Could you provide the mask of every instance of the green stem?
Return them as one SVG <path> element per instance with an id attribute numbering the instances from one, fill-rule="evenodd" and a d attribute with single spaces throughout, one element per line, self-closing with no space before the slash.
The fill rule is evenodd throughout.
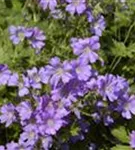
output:
<path id="1" fill-rule="evenodd" d="M 133 22 L 133 23 L 130 27 L 125 38 L 124 43 L 124 45 L 127 41 L 131 32 L 131 31 L 135 24 L 135 22 Z M 111 68 L 111 72 L 115 69 L 120 62 L 122 58 L 123 57 L 119 57 L 115 64 L 113 63 L 114 65 L 112 69 Z M 113 58 L 116 60 L 117 57 Z M 114 60 L 112 61 L 114 62 Z M 111 65 L 112 67 L 112 64 Z"/>
<path id="2" fill-rule="evenodd" d="M 83 111 L 81 111 L 82 114 L 86 116 L 90 117 L 92 116 L 88 113 Z"/>
<path id="3" fill-rule="evenodd" d="M 26 1 L 22 9 L 22 13 L 28 5 L 31 1 L 32 0 L 26 0 Z"/>
<path id="4" fill-rule="evenodd" d="M 115 62 L 117 58 L 117 56 L 115 56 L 110 66 L 111 69 L 113 67 Z"/>

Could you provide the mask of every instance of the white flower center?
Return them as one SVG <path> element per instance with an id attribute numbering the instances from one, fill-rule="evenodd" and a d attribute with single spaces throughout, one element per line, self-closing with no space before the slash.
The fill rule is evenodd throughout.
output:
<path id="1" fill-rule="evenodd" d="M 36 82 L 40 82 L 40 77 L 36 72 L 34 75 L 33 73 L 33 78 Z"/>
<path id="2" fill-rule="evenodd" d="M 25 37 L 23 32 L 19 32 L 18 35 L 19 39 L 22 41 L 23 41 Z"/>
<path id="3" fill-rule="evenodd" d="M 98 22 L 96 22 L 95 21 L 94 26 L 96 29 L 100 27 Z"/>
<path id="4" fill-rule="evenodd" d="M 76 71 L 78 74 L 82 72 L 81 68 L 79 66 L 78 68 L 77 66 Z"/>
<path id="5" fill-rule="evenodd" d="M 111 85 L 110 85 L 106 87 L 106 91 L 112 92 L 113 90 Z"/>
<path id="6" fill-rule="evenodd" d="M 125 103 L 124 108 L 126 109 L 124 110 L 129 110 L 130 104 L 129 103 Z"/>
<path id="7" fill-rule="evenodd" d="M 90 47 L 87 46 L 84 50 L 84 51 L 87 55 L 91 50 Z"/>
<path id="8" fill-rule="evenodd" d="M 19 150 L 26 150 L 22 147 L 20 147 Z"/>
<path id="9" fill-rule="evenodd" d="M 76 6 L 78 6 L 80 4 L 80 0 L 72 0 L 72 3 Z"/>
<path id="10" fill-rule="evenodd" d="M 30 139 L 33 139 L 35 135 L 35 134 L 32 130 L 29 134 Z"/>
<path id="11" fill-rule="evenodd" d="M 21 89 L 24 87 L 23 83 L 20 82 L 18 85 L 20 90 Z"/>
<path id="12" fill-rule="evenodd" d="M 55 126 L 54 125 L 54 121 L 52 119 L 48 119 L 47 124 L 51 127 Z"/>
<path id="13" fill-rule="evenodd" d="M 56 74 L 58 75 L 62 75 L 63 74 L 63 70 L 64 69 L 60 68 L 56 70 Z"/>
<path id="14" fill-rule="evenodd" d="M 11 112 L 9 113 L 8 114 L 8 118 L 11 119 L 12 119 L 13 115 L 13 113 Z"/>

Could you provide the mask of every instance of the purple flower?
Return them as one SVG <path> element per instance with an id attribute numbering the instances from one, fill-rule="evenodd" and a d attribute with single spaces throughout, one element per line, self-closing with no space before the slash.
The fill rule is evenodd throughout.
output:
<path id="1" fill-rule="evenodd" d="M 95 16 L 93 12 L 92 12 L 90 8 L 86 11 L 88 22 L 90 22 L 91 23 L 90 28 L 91 32 L 95 35 L 98 36 L 102 36 L 102 32 L 105 30 L 106 24 L 105 20 L 103 15 L 99 14 Z"/>
<path id="2" fill-rule="evenodd" d="M 93 36 L 90 38 L 80 39 L 72 38 L 71 41 L 71 46 L 73 49 L 73 51 L 75 55 L 80 56 L 78 57 L 84 61 L 92 63 L 95 63 L 99 58 L 98 53 L 97 55 L 97 51 L 98 51 L 100 47 L 99 38 L 98 36 Z"/>
<path id="3" fill-rule="evenodd" d="M 96 150 L 97 148 L 96 144 L 92 143 L 91 142 L 88 150 Z"/>
<path id="4" fill-rule="evenodd" d="M 27 39 L 30 45 L 35 49 L 36 49 L 36 53 L 39 53 L 40 51 L 45 45 L 44 41 L 46 38 L 43 32 L 44 31 L 39 30 L 37 27 L 31 28 L 25 28 L 21 26 L 15 27 L 16 26 L 12 26 L 9 28 L 10 36 L 11 34 L 10 38 L 15 45 L 18 44 L 25 39 Z"/>
<path id="5" fill-rule="evenodd" d="M 66 7 L 66 11 L 67 11 L 72 14 L 79 13 L 77 14 L 82 14 L 86 9 L 86 7 L 85 0 L 66 0 L 67 3 L 69 3 Z"/>
<path id="6" fill-rule="evenodd" d="M 18 86 L 18 81 L 19 83 L 18 79 L 19 81 L 19 77 L 17 73 L 13 73 L 10 77 L 8 81 L 8 86 Z"/>
<path id="7" fill-rule="evenodd" d="M 19 143 L 26 146 L 34 146 L 35 142 L 36 143 L 38 139 L 38 130 L 36 126 L 31 124 L 30 124 L 26 126 L 25 125 L 24 131 L 20 136 Z"/>
<path id="8" fill-rule="evenodd" d="M 30 118 L 32 114 L 32 109 L 30 103 L 26 101 L 24 101 L 20 103 L 16 108 L 17 112 L 18 111 L 21 121 L 24 121 L 30 119 Z"/>
<path id="9" fill-rule="evenodd" d="M 80 134 L 73 136 L 72 135 L 70 139 L 73 144 L 79 141 L 83 141 L 85 137 L 84 136 L 82 133 L 78 133 Z"/>
<path id="10" fill-rule="evenodd" d="M 12 141 L 12 142 L 7 144 L 6 146 L 7 150 L 17 150 L 18 146 L 18 143 L 16 143 Z"/>
<path id="11" fill-rule="evenodd" d="M 0 116 L 0 122 L 2 123 L 6 123 L 6 127 L 10 126 L 12 123 L 12 122 L 16 121 L 15 110 L 15 108 L 13 104 L 5 104 L 7 105 L 3 105 L 0 110 L 1 115 Z"/>
<path id="12" fill-rule="evenodd" d="M 100 15 L 96 18 L 98 19 L 96 19 L 92 22 L 91 31 L 92 33 L 98 36 L 102 36 L 102 32 L 103 32 L 106 26 L 105 20 L 103 16 L 101 15 Z"/>
<path id="13" fill-rule="evenodd" d="M 88 91 L 88 89 L 85 81 L 81 81 L 77 79 L 73 79 L 71 80 L 67 83 L 63 85 L 59 85 L 60 87 L 54 89 L 53 88 L 51 92 L 53 100 L 57 100 L 61 99 L 64 103 L 65 102 L 66 105 L 70 105 L 78 99 L 75 99 L 79 96 L 84 96 Z"/>
<path id="14" fill-rule="evenodd" d="M 104 76 L 99 76 L 97 82 L 98 87 L 98 91 L 105 101 L 108 97 L 109 101 L 113 102 L 113 101 L 118 99 L 120 96 L 125 94 L 126 93 L 127 93 L 129 86 L 127 82 L 124 78 L 117 76 L 115 76 L 111 74 L 107 74 Z"/>
<path id="15" fill-rule="evenodd" d="M 52 146 L 52 144 L 53 140 L 51 136 L 45 136 L 47 137 L 43 137 L 42 140 L 42 146 L 44 149 L 45 150 L 49 150 Z"/>
<path id="16" fill-rule="evenodd" d="M 46 134 L 49 135 L 55 135 L 58 130 L 62 127 L 65 122 L 64 120 L 60 118 L 57 114 L 55 115 L 56 114 L 51 115 L 47 114 L 43 117 L 45 117 L 44 120 L 44 124 L 43 124 L 39 126 L 39 130 L 42 135 Z"/>
<path id="17" fill-rule="evenodd" d="M 18 93 L 20 97 L 22 97 L 30 93 L 29 92 L 30 85 L 28 77 L 27 77 L 23 75 L 22 76 L 23 82 L 20 82 L 18 83 L 19 91 Z"/>
<path id="18" fill-rule="evenodd" d="M 6 85 L 7 84 L 9 79 L 11 75 L 11 71 L 9 70 L 7 65 L 1 64 L 0 65 L 0 85 Z"/>
<path id="19" fill-rule="evenodd" d="M 81 118 L 78 122 L 81 128 L 81 131 L 84 133 L 88 133 L 89 129 L 90 129 L 90 125 L 85 119 Z"/>
<path id="20" fill-rule="evenodd" d="M 54 111 L 52 110 L 53 108 L 53 105 L 52 108 L 51 110 L 49 109 L 46 110 L 46 107 L 49 106 L 50 106 L 50 104 L 54 105 L 53 104 L 52 102 L 54 101 L 51 101 L 51 100 L 50 96 L 46 95 L 42 95 L 44 96 L 37 97 L 37 103 L 38 105 L 36 109 L 37 112 L 35 113 L 39 113 L 43 114 L 41 113 L 45 111 L 49 112 L 52 111 L 50 112 Z"/>
<path id="21" fill-rule="evenodd" d="M 130 146 L 133 148 L 135 148 L 135 131 L 133 130 L 130 134 Z"/>
<path id="22" fill-rule="evenodd" d="M 69 62 L 67 61 L 63 61 L 65 62 L 61 63 L 59 58 L 57 57 L 55 57 L 50 60 L 50 65 L 48 65 L 45 67 L 45 71 L 46 81 L 48 80 L 48 81 L 52 86 L 56 87 L 58 84 L 58 83 L 62 81 L 64 83 L 70 82 L 68 81 L 73 78 L 72 77 L 72 76 L 70 72 L 72 68 Z"/>
<path id="23" fill-rule="evenodd" d="M 29 79 L 30 86 L 35 89 L 41 89 L 41 82 L 45 83 L 45 72 L 44 68 L 42 68 L 38 71 L 39 70 L 35 67 L 31 68 L 33 69 L 27 70 L 27 72 Z"/>
<path id="24" fill-rule="evenodd" d="M 64 118 L 63 117 L 68 115 L 68 113 L 66 109 L 63 107 L 65 106 L 60 104 L 60 103 L 52 101 L 50 97 L 48 96 L 43 96 L 38 99 L 38 106 L 35 111 L 34 114 L 36 120 L 36 124 L 38 127 L 38 131 L 42 136 L 47 135 L 55 135 L 58 130 L 65 124 Z"/>
<path id="25" fill-rule="evenodd" d="M 76 59 L 78 60 L 73 60 L 71 61 L 72 69 L 72 73 L 74 77 L 80 79 L 78 80 L 87 81 L 92 74 L 91 66 L 86 63 L 86 62 L 81 59 Z"/>
<path id="26" fill-rule="evenodd" d="M 25 28 L 22 26 L 14 27 L 16 26 L 11 26 L 9 27 L 10 39 L 13 43 L 14 44 L 16 45 L 23 41 L 25 37 Z"/>
<path id="27" fill-rule="evenodd" d="M 0 148 L 0 150 L 5 150 L 5 147 L 1 145 Z"/>
<path id="28" fill-rule="evenodd" d="M 96 90 L 97 88 L 97 81 L 95 77 L 92 77 L 92 79 L 91 77 L 87 83 L 87 87 L 91 90 Z"/>
<path id="29" fill-rule="evenodd" d="M 32 147 L 23 145 L 19 143 L 16 143 L 12 141 L 13 142 L 11 142 L 7 144 L 6 143 L 6 147 L 7 149 L 5 150 L 30 150 L 34 149 Z"/>
<path id="30" fill-rule="evenodd" d="M 121 105 L 119 106 L 122 107 L 122 116 L 127 119 L 131 119 L 132 118 L 132 114 L 134 114 L 135 116 L 135 110 L 134 105 L 135 107 L 135 95 L 130 95 L 132 96 L 128 97 L 129 98 L 125 101 L 123 100 Z"/>
<path id="31" fill-rule="evenodd" d="M 92 12 L 91 9 L 88 9 L 86 12 L 87 17 L 88 21 L 88 22 L 92 23 L 94 21 L 94 17 Z"/>
<path id="32" fill-rule="evenodd" d="M 36 53 L 39 53 L 40 51 L 45 45 L 44 41 L 46 38 L 43 32 L 43 31 L 40 30 L 36 27 L 32 28 L 28 28 L 25 33 L 25 35 L 27 39 L 28 40 L 30 45 L 35 49 L 36 49 Z"/>
<path id="33" fill-rule="evenodd" d="M 61 100 L 62 101 L 58 101 L 56 105 L 56 114 L 60 114 L 58 115 L 62 118 L 66 116 L 71 112 L 67 110 L 66 107 L 65 103 Z"/>
<path id="34" fill-rule="evenodd" d="M 45 10 L 49 7 L 50 10 L 54 10 L 57 5 L 57 0 L 40 0 L 39 4 L 43 9 L 44 10 Z"/>
<path id="35" fill-rule="evenodd" d="M 114 121 L 112 117 L 108 115 L 104 117 L 104 124 L 105 126 L 109 126 L 110 124 L 114 123 Z"/>
<path id="36" fill-rule="evenodd" d="M 91 115 L 95 122 L 98 123 L 101 121 L 101 115 L 97 112 L 93 113 L 91 114 L 93 115 Z"/>

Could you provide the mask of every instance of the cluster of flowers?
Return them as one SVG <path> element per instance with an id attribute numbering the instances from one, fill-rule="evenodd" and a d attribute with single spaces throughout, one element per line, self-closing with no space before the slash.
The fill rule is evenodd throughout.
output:
<path id="1" fill-rule="evenodd" d="M 10 26 L 9 29 L 10 35 L 10 39 L 14 45 L 16 45 L 25 40 L 27 41 L 30 46 L 36 50 L 36 54 L 37 52 L 38 54 L 45 45 L 45 42 L 44 41 L 46 38 L 43 32 L 44 31 L 39 30 L 37 27 L 31 28 L 33 27 L 29 28 L 26 28 L 22 26 Z"/>
<path id="2" fill-rule="evenodd" d="M 16 122 L 20 123 L 23 131 L 20 135 L 20 137 L 18 143 L 12 142 L 7 144 L 6 147 L 7 150 L 16 150 L 14 149 L 20 150 L 24 149 L 25 150 L 31 150 L 35 148 L 36 147 L 36 143 L 40 141 L 41 143 L 41 147 L 40 145 L 39 149 L 45 149 L 45 150 L 50 148 L 52 144 L 52 135 L 55 135 L 58 130 L 63 126 L 67 123 L 65 122 L 63 118 L 69 114 L 68 110 L 64 107 L 62 102 L 60 101 L 52 101 L 51 97 L 44 95 L 43 96 L 37 97 L 35 98 L 34 105 L 36 106 L 32 106 L 32 104 L 27 100 L 25 100 L 21 102 L 16 106 L 10 103 L 3 106 L 2 105 L 1 111 L 1 115 L 0 117 L 1 123 L 6 123 L 6 128 L 14 122 Z M 3 147 L 4 150 L 4 146 L 0 146 Z"/>
<path id="3" fill-rule="evenodd" d="M 105 26 L 105 21 L 104 16 L 100 14 L 96 14 L 92 12 L 91 8 L 88 8 L 86 5 L 86 1 L 84 0 L 65 0 L 65 3 L 64 1 L 62 2 L 67 4 L 65 10 L 71 14 L 72 15 L 77 14 L 79 15 L 84 13 L 85 14 L 88 16 L 88 22 L 91 23 L 90 28 L 91 33 L 96 34 L 94 35 L 101 36 L 102 34 L 103 29 L 104 31 L 106 24 Z M 45 0 L 40 0 L 39 3 L 39 5 L 44 9 L 42 10 L 46 10 L 48 7 L 51 11 L 52 16 L 56 19 L 58 18 L 62 18 L 62 11 L 59 9 L 58 8 L 56 9 L 58 3 L 57 0 L 49 0 L 51 1 Z"/>
<path id="4" fill-rule="evenodd" d="M 73 15 L 73 14 L 77 13 L 78 14 L 82 14 L 86 9 L 86 1 L 84 0 L 65 0 L 65 3 L 67 3 L 66 10 L 68 12 Z M 48 0 L 50 1 L 46 0 L 40 0 L 39 3 L 39 5 L 44 9 L 42 10 L 46 10 L 48 8 L 52 11 L 54 11 L 58 4 L 57 0 Z M 64 1 L 63 2 L 64 4 Z"/>
<path id="5" fill-rule="evenodd" d="M 95 91 L 95 95 L 102 99 L 96 102 L 96 112 L 91 114 L 95 121 L 98 122 L 103 120 L 105 125 L 111 125 L 114 121 L 112 116 L 113 112 L 117 112 L 122 115 L 123 118 L 130 119 L 132 118 L 132 114 L 135 114 L 134 104 L 135 102 L 135 96 L 133 95 L 129 96 L 129 86 L 126 80 L 119 76 L 115 76 L 111 74 L 102 75 L 98 75 L 98 72 L 92 68 L 91 64 L 95 62 L 99 58 L 96 52 L 100 47 L 99 40 L 98 36 L 92 36 L 91 38 L 83 39 L 75 39 L 71 41 L 71 45 L 73 49 L 74 53 L 78 55 L 77 59 L 61 62 L 59 58 L 57 57 L 52 58 L 47 66 L 42 67 L 38 69 L 35 67 L 26 71 L 22 76 L 22 78 L 19 78 L 19 75 L 10 71 L 6 65 L 0 65 L 0 85 L 6 85 L 12 87 L 18 87 L 18 94 L 20 97 L 24 97 L 24 101 L 15 106 L 11 103 L 2 106 L 0 110 L 1 113 L 0 118 L 0 123 L 5 123 L 7 127 L 14 122 L 20 123 L 23 129 L 23 134 L 22 132 L 19 139 L 19 143 L 13 143 L 15 142 L 8 143 L 6 147 L 10 146 L 10 150 L 13 149 L 20 147 L 26 149 L 31 149 L 34 147 L 38 140 L 44 141 L 42 145 L 45 149 L 49 148 L 52 143 L 52 135 L 55 135 L 60 128 L 65 126 L 69 122 L 64 118 L 69 116 L 72 111 L 71 107 L 74 102 L 77 102 L 79 97 L 84 97 L 87 93 Z M 49 95 L 46 94 L 41 96 L 36 94 L 35 90 L 41 90 L 44 85 L 49 85 L 51 90 Z M 24 95 L 27 95 L 26 101 L 25 99 Z"/>
<path id="6" fill-rule="evenodd" d="M 0 85 L 4 85 L 12 87 L 18 87 L 18 93 L 19 97 L 23 97 L 24 100 L 19 103 L 15 105 L 11 103 L 6 104 L 1 107 L 0 112 L 0 122 L 5 124 L 6 127 L 10 126 L 14 122 L 18 122 L 21 126 L 23 131 L 20 136 L 18 143 L 13 142 L 6 144 L 6 149 L 14 150 L 15 149 L 33 149 L 37 142 L 40 140 L 42 141 L 42 147 L 45 149 L 50 149 L 52 142 L 52 136 L 56 134 L 56 133 L 60 128 L 65 126 L 68 122 L 65 117 L 69 116 L 71 112 L 71 107 L 73 102 L 76 102 L 79 96 L 84 96 L 88 91 L 87 85 L 84 84 L 96 75 L 96 72 L 85 62 L 79 58 L 75 60 L 70 61 L 65 61 L 62 63 L 58 57 L 53 57 L 50 61 L 49 65 L 42 67 L 39 70 L 35 67 L 23 74 L 22 78 L 20 79 L 17 73 L 12 73 L 6 65 L 0 65 Z M 41 89 L 43 84 L 50 85 L 51 91 L 49 95 L 45 94 L 41 96 L 35 94 L 35 90 Z M 25 95 L 28 95 L 25 101 Z M 18 80 L 24 79 L 22 82 Z"/>
<path id="7" fill-rule="evenodd" d="M 105 125 L 109 125 L 113 123 L 114 121 L 115 120 L 111 117 L 113 114 L 113 112 L 117 112 L 122 115 L 123 118 L 130 119 L 132 118 L 132 114 L 135 114 L 134 103 L 135 105 L 135 95 L 130 95 L 129 92 L 129 86 L 127 81 L 123 78 L 119 76 L 115 76 L 111 74 L 110 74 L 103 75 L 99 75 L 97 79 L 97 92 L 102 96 L 102 100 L 97 101 L 95 105 L 96 107 L 97 112 L 93 114 L 93 118 L 94 117 L 96 121 L 100 121 L 101 118 L 103 118 L 104 122 Z"/>
<path id="8" fill-rule="evenodd" d="M 66 60 L 63 62 L 57 57 L 52 58 L 47 66 L 44 66 L 40 68 L 33 67 L 20 76 L 16 73 L 11 72 L 6 65 L 0 65 L 0 85 L 4 85 L 17 88 L 18 93 L 16 94 L 20 97 L 25 99 L 16 105 L 11 103 L 3 105 L 0 110 L 0 122 L 5 123 L 6 127 L 10 126 L 14 122 L 18 122 L 21 126 L 23 131 L 20 136 L 18 143 L 12 141 L 5 146 L 0 147 L 1 150 L 17 150 L 21 149 L 30 150 L 34 149 L 38 142 L 41 144 L 39 149 L 48 149 L 52 146 L 53 140 L 53 136 L 57 134 L 58 130 L 65 126 L 69 123 L 71 111 L 72 113 L 73 111 L 78 119 L 82 119 L 81 111 L 78 105 L 73 109 L 73 104 L 78 101 L 90 92 L 94 92 L 97 99 L 94 105 L 95 109 L 90 115 L 97 123 L 101 121 L 107 126 L 114 123 L 113 113 L 117 113 L 126 119 L 131 119 L 135 112 L 134 106 L 135 102 L 135 95 L 130 95 L 130 89 L 128 83 L 124 78 L 110 74 L 99 75 L 97 71 L 92 68 L 92 64 L 99 60 L 101 60 L 98 54 L 98 50 L 100 49 L 100 44 L 99 39 L 106 26 L 104 18 L 101 14 L 95 15 L 93 11 L 87 8 L 85 0 L 64 0 L 67 3 L 66 10 L 73 15 L 76 13 L 80 15 L 84 12 L 87 17 L 90 24 L 90 30 L 93 35 L 92 37 L 82 38 L 71 38 L 71 45 L 73 52 L 77 57 L 76 59 L 70 61 Z M 43 48 L 45 37 L 42 31 L 40 31 L 37 27 L 33 28 L 28 28 L 11 26 L 9 29 L 10 33 L 10 38 L 15 45 L 26 39 L 31 46 L 39 52 Z M 57 4 L 57 0 L 40 0 L 39 4 L 45 11 L 48 7 L 51 11 L 55 11 Z M 43 87 L 48 85 L 50 89 L 49 94 L 38 94 L 37 90 L 45 92 Z M 135 148 L 135 133 L 134 130 L 131 134 L 131 147 Z M 79 140 L 84 138 L 81 132 L 81 135 L 75 139 Z M 88 104 L 84 103 L 81 109 L 82 109 Z"/>

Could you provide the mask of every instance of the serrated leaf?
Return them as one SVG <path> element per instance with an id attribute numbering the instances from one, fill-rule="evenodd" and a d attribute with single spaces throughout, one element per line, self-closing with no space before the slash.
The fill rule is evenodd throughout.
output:
<path id="1" fill-rule="evenodd" d="M 135 43 L 133 43 L 131 44 L 127 47 L 128 56 L 131 58 L 134 58 L 135 50 Z"/>
<path id="2" fill-rule="evenodd" d="M 122 126 L 116 129 L 113 129 L 112 132 L 113 136 L 114 136 L 119 140 L 122 142 L 127 143 L 129 143 L 129 136 L 128 136 L 126 131 L 125 128 L 126 127 L 122 127 Z"/>
<path id="3" fill-rule="evenodd" d="M 129 11 L 125 11 L 127 10 L 123 11 L 123 14 L 121 11 L 117 10 L 115 13 L 115 22 L 117 25 L 117 27 L 120 27 L 130 25 L 131 19 L 130 21 L 130 16 Z"/>
<path id="4" fill-rule="evenodd" d="M 128 56 L 128 52 L 123 42 L 119 42 L 114 40 L 114 46 L 111 50 L 113 54 L 114 55 L 118 57 L 124 57 Z"/>
<path id="5" fill-rule="evenodd" d="M 94 10 L 94 14 L 96 15 L 100 13 L 103 13 L 103 11 L 100 5 L 100 2 L 96 4 Z"/>

